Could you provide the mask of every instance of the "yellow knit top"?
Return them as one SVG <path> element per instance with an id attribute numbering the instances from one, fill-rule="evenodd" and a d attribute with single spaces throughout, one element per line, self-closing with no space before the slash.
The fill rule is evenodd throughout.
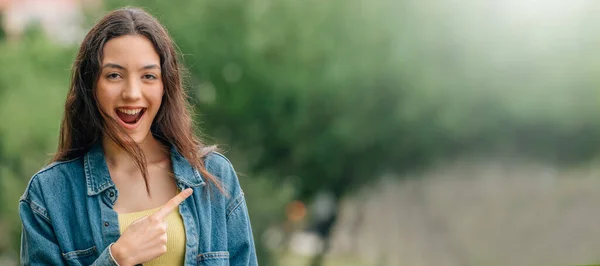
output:
<path id="1" fill-rule="evenodd" d="M 185 230 L 182 217 L 181 216 L 177 209 L 176 209 L 167 216 L 165 220 L 168 224 L 167 231 L 167 252 L 164 254 L 148 262 L 142 263 L 146 266 L 157 265 L 183 265 L 184 263 L 186 239 L 185 238 Z M 161 207 L 137 212 L 122 214 L 118 214 L 119 225 L 121 234 L 125 231 L 125 229 L 135 221 L 141 218 L 152 214 L 159 210 Z"/>

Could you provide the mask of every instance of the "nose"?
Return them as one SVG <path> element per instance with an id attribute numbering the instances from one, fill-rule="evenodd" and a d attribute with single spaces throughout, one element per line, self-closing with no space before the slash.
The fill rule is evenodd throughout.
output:
<path id="1" fill-rule="evenodd" d="M 134 101 L 138 100 L 142 98 L 142 91 L 141 93 L 142 86 L 138 80 L 132 79 L 131 78 L 123 90 L 121 95 L 124 100 L 129 101 Z"/>

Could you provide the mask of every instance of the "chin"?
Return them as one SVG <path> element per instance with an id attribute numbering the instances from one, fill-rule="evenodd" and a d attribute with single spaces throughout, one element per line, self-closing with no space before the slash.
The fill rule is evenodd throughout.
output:
<path id="1" fill-rule="evenodd" d="M 145 134 L 131 134 L 129 135 L 135 144 L 140 144 L 146 141 L 147 137 L 151 134 L 147 134 L 147 133 Z"/>

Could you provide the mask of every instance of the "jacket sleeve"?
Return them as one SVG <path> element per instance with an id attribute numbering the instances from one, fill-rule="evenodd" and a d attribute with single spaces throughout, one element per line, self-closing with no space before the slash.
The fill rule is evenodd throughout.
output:
<path id="1" fill-rule="evenodd" d="M 39 187 L 36 180 L 32 180 L 25 193 L 19 201 L 19 213 L 22 224 L 20 255 L 20 265 L 67 265 L 67 261 L 64 257 L 60 247 L 53 227 L 47 211 L 40 202 L 44 202 L 39 195 Z M 107 249 L 105 249 L 96 260 L 93 265 L 101 266 L 108 265 L 112 266 L 117 265 L 111 257 Z"/>
<path id="2" fill-rule="evenodd" d="M 67 265 L 63 259 L 55 235 L 48 218 L 45 214 L 45 210 L 40 206 L 34 202 L 22 199 L 19 204 L 19 209 L 22 226 L 20 257 L 21 265 Z"/>
<path id="3" fill-rule="evenodd" d="M 230 265 L 258 265 L 257 260 L 251 226 L 247 208 L 244 198 L 244 194 L 240 193 L 233 201 L 228 209 L 227 216 L 227 224 L 228 246 L 230 254 Z"/>
<path id="4" fill-rule="evenodd" d="M 226 159 L 226 166 L 223 173 L 228 187 L 229 199 L 226 210 L 227 236 L 229 255 L 230 261 L 230 265 L 258 265 L 250 220 L 244 194 L 240 186 L 237 175 L 230 162 Z"/>

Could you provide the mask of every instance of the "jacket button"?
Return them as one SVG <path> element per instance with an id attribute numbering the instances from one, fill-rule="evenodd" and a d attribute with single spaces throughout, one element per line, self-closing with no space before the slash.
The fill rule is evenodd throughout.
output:
<path id="1" fill-rule="evenodd" d="M 114 197 L 114 192 L 111 191 L 109 194 L 110 197 Z"/>
<path id="2" fill-rule="evenodd" d="M 106 221 L 104 224 L 105 227 L 108 227 L 109 225 L 108 221 L 107 223 Z"/>

